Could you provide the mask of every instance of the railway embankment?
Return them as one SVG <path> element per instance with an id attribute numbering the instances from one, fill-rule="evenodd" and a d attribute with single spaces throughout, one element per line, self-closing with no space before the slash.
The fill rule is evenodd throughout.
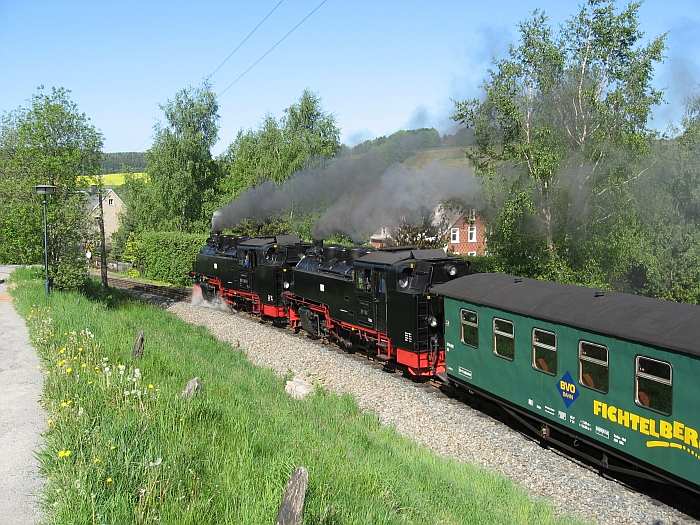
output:
<path id="1" fill-rule="evenodd" d="M 361 409 L 375 414 L 383 424 L 442 456 L 497 472 L 518 484 L 533 497 L 551 502 L 560 514 L 575 514 L 579 519 L 604 524 L 647 524 L 696 523 L 693 519 L 672 507 L 610 479 L 602 477 L 595 471 L 553 450 L 548 450 L 492 417 L 461 402 L 403 378 L 398 374 L 390 374 L 362 360 L 301 336 L 261 323 L 256 319 L 180 302 L 170 307 L 171 311 L 190 323 L 206 327 L 215 337 L 234 346 L 243 348 L 249 360 L 256 365 L 270 368 L 280 375 L 299 375 L 331 392 L 353 395 Z"/>
<path id="2" fill-rule="evenodd" d="M 49 420 L 44 444 L 38 455 L 46 482 L 43 496 L 48 522 L 62 524 L 82 522 L 139 523 L 273 523 L 285 485 L 297 465 L 308 468 L 309 484 L 304 513 L 306 523 L 571 523 L 548 503 L 533 498 L 503 476 L 435 454 L 380 422 L 399 423 L 361 410 L 354 398 L 319 387 L 302 401 L 285 394 L 283 377 L 268 368 L 251 364 L 259 350 L 254 341 L 261 340 L 288 362 L 274 370 L 305 369 L 311 358 L 284 352 L 291 342 L 283 331 L 264 331 L 265 327 L 227 315 L 207 317 L 214 312 L 193 309 L 180 303 L 172 307 L 173 313 L 135 300 L 121 292 L 55 293 L 46 299 L 38 273 L 20 269 L 13 275 L 15 304 L 27 321 L 33 343 L 40 355 L 45 376 L 43 401 Z M 250 344 L 247 353 L 176 317 L 173 312 L 204 325 L 209 320 L 236 327 L 239 346 Z M 391 386 L 358 398 L 363 407 L 373 395 L 390 405 L 397 402 L 430 404 L 430 399 L 413 399 L 407 390 L 403 400 L 393 399 Z M 193 376 L 202 382 L 196 396 L 182 397 L 183 388 Z M 131 355 L 135 336 L 144 331 L 143 356 Z M 427 435 L 431 420 L 417 423 Z M 319 345 L 307 345 L 316 352 L 325 352 Z"/>

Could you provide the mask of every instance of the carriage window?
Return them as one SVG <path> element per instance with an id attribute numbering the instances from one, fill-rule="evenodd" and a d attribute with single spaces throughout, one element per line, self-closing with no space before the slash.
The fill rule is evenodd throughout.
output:
<path id="1" fill-rule="evenodd" d="M 514 330 L 513 323 L 510 321 L 494 318 L 493 322 L 494 342 L 494 353 L 499 356 L 512 361 L 514 358 L 515 347 L 514 342 Z"/>
<path id="2" fill-rule="evenodd" d="M 478 348 L 478 317 L 477 313 L 466 309 L 460 309 L 461 323 L 461 341 L 466 345 Z"/>
<path id="3" fill-rule="evenodd" d="M 609 388 L 609 374 L 608 351 L 607 347 L 583 341 L 579 342 L 579 383 L 586 387 L 603 393 L 607 393 Z"/>
<path id="4" fill-rule="evenodd" d="M 536 369 L 551 375 L 555 375 L 557 371 L 557 359 L 556 334 L 535 328 L 532 334 L 532 366 Z"/>
<path id="5" fill-rule="evenodd" d="M 645 357 L 639 356 L 636 359 L 636 372 L 635 391 L 636 403 L 641 406 L 670 416 L 672 410 L 672 369 L 669 363 Z"/>

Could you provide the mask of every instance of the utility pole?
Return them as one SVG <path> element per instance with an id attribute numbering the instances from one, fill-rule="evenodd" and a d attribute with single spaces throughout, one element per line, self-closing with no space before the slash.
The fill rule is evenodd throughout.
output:
<path id="1" fill-rule="evenodd" d="M 103 201 L 102 188 L 101 184 L 97 186 L 97 192 L 99 207 L 99 216 L 97 219 L 100 231 L 100 258 L 101 280 L 101 285 L 104 290 L 108 288 L 107 264 L 106 249 L 106 245 L 104 223 Z"/>

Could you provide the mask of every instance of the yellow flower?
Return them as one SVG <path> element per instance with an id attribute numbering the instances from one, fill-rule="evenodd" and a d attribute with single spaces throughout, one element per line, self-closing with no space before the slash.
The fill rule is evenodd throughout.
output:
<path id="1" fill-rule="evenodd" d="M 97 465 L 98 464 L 102 462 L 101 458 L 98 457 L 94 457 L 93 459 L 93 463 Z"/>
<path id="2" fill-rule="evenodd" d="M 149 383 L 148 385 L 148 389 L 154 389 L 154 385 Z"/>
<path id="3" fill-rule="evenodd" d="M 47 421 L 47 425 L 50 429 L 51 428 L 54 426 L 54 420 L 52 419 L 48 419 Z"/>
<path id="4" fill-rule="evenodd" d="M 83 348 L 81 347 L 78 348 L 78 353 L 82 353 L 83 352 Z"/>
<path id="5" fill-rule="evenodd" d="M 57 365 L 58 367 L 62 367 L 66 364 L 66 360 L 64 359 L 62 359 L 58 361 Z"/>
<path id="6" fill-rule="evenodd" d="M 116 446 L 115 445 L 111 445 L 110 448 L 110 450 L 115 450 L 116 448 Z"/>
<path id="7" fill-rule="evenodd" d="M 65 408 L 69 407 L 72 403 L 72 400 L 65 400 L 60 403 L 61 408 Z"/>
<path id="8" fill-rule="evenodd" d="M 58 453 L 58 458 L 61 459 L 67 458 L 71 456 L 72 452 L 73 451 L 67 450 L 60 450 Z"/>
<path id="9" fill-rule="evenodd" d="M 73 370 L 72 367 L 68 367 L 67 369 L 66 367 L 66 374 L 71 374 Z"/>
<path id="10" fill-rule="evenodd" d="M 87 367 L 86 363 L 82 363 L 81 366 L 82 369 L 85 369 Z"/>
<path id="11" fill-rule="evenodd" d="M 113 479 L 111 477 L 107 477 L 105 481 L 106 484 L 109 485 L 113 483 Z"/>
<path id="12" fill-rule="evenodd" d="M 65 347 L 61 347 L 63 348 L 60 348 L 58 353 L 60 354 L 64 354 L 65 352 Z"/>

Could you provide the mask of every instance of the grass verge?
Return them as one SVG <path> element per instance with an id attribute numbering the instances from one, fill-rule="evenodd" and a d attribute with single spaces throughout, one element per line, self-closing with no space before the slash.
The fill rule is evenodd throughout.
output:
<path id="1" fill-rule="evenodd" d="M 60 524 L 91 523 L 204 523 L 273 524 L 284 485 L 295 466 L 305 465 L 311 477 L 305 509 L 305 523 L 364 524 L 405 523 L 558 523 L 548 505 L 530 500 L 524 492 L 502 477 L 436 456 L 380 424 L 376 417 L 361 412 L 351 397 L 333 395 L 319 389 L 304 401 L 293 400 L 284 393 L 283 381 L 268 370 L 251 366 L 242 353 L 216 340 L 204 329 L 191 326 L 165 311 L 134 301 L 116 292 L 100 297 L 71 293 L 55 293 L 46 300 L 39 275 L 34 270 L 20 269 L 13 274 L 15 305 L 28 321 L 31 336 L 47 371 L 43 401 L 51 419 L 40 458 L 42 471 L 47 480 L 44 496 L 46 522 Z M 187 379 L 200 376 L 205 390 L 189 401 L 179 395 Z M 139 328 L 146 332 L 145 356 L 135 363 L 130 356 L 131 344 Z"/>

